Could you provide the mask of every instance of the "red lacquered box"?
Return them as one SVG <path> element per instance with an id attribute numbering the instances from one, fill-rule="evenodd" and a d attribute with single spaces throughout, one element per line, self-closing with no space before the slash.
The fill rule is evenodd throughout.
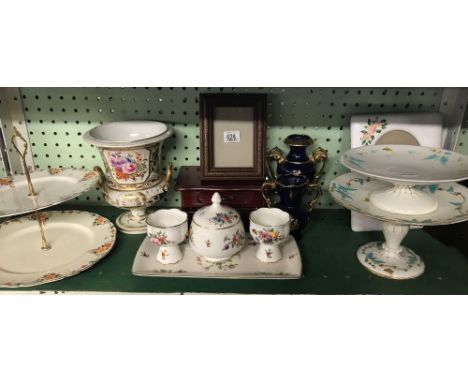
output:
<path id="1" fill-rule="evenodd" d="M 175 186 L 175 191 L 180 191 L 181 195 L 181 208 L 188 212 L 193 212 L 201 207 L 211 204 L 211 198 L 214 192 L 218 192 L 221 196 L 224 204 L 234 208 L 244 215 L 257 208 L 264 207 L 265 203 L 261 191 L 261 186 L 264 181 L 258 181 L 248 180 L 244 181 L 240 180 L 208 180 L 200 181 L 200 167 L 196 166 L 181 166 Z"/>

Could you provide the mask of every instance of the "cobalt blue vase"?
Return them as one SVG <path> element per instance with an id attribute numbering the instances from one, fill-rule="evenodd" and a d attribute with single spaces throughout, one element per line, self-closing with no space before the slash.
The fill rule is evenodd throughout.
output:
<path id="1" fill-rule="evenodd" d="M 285 157 L 282 150 L 276 147 L 269 151 L 267 156 L 269 163 L 268 167 L 270 178 L 273 179 L 279 175 L 299 175 L 307 177 L 310 182 L 313 183 L 320 179 L 327 161 L 327 151 L 319 147 L 313 152 L 310 157 L 307 153 L 307 148 L 313 144 L 313 140 L 309 136 L 300 134 L 289 135 L 283 142 L 289 146 L 290 150 Z M 271 161 L 276 161 L 276 175 L 271 167 Z M 321 162 L 320 169 L 315 168 Z"/>
<path id="2" fill-rule="evenodd" d="M 289 147 L 289 151 L 285 156 L 282 150 L 276 147 L 268 152 L 268 169 L 270 180 L 264 183 L 262 189 L 263 195 L 269 206 L 273 205 L 291 214 L 291 233 L 297 238 L 301 236 L 300 232 L 304 229 L 309 219 L 311 212 L 321 193 L 320 182 L 327 160 L 327 151 L 319 147 L 309 156 L 307 152 L 308 147 L 312 145 L 313 141 L 309 136 L 300 134 L 289 135 L 284 141 Z M 313 194 L 312 200 L 306 203 L 302 202 L 305 194 Z M 273 198 L 274 192 L 279 198 L 279 202 L 274 203 Z M 276 171 L 273 171 L 271 164 L 276 161 Z M 320 168 L 316 167 L 320 164 Z"/>
<path id="3" fill-rule="evenodd" d="M 280 174 L 273 180 L 266 181 L 262 185 L 262 194 L 267 203 L 268 207 L 275 207 L 289 213 L 291 217 L 290 222 L 290 232 L 298 241 L 301 237 L 301 232 L 307 224 L 312 210 L 320 195 L 320 185 L 316 183 L 314 184 L 309 182 L 308 178 L 302 175 Z M 308 202 L 304 202 L 304 194 L 314 194 L 312 198 Z M 273 196 L 276 194 L 280 199 L 275 203 Z"/>

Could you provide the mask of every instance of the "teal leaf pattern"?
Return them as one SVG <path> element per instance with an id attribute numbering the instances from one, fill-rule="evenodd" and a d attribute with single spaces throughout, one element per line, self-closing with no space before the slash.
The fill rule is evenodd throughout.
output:
<path id="1" fill-rule="evenodd" d="M 351 194 L 353 192 L 357 190 L 356 188 L 353 188 L 349 186 L 346 186 L 334 184 L 334 191 L 340 195 L 343 200 L 347 200 L 346 199 L 352 200 L 353 198 Z"/>
<path id="2" fill-rule="evenodd" d="M 431 150 L 434 152 L 434 153 L 422 159 L 425 160 L 431 160 L 438 161 L 442 164 L 445 165 L 448 163 L 451 152 L 446 150 L 436 149 Z"/>

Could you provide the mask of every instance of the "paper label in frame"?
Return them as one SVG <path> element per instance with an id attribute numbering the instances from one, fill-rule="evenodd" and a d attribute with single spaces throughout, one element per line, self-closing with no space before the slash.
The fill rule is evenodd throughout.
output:
<path id="1" fill-rule="evenodd" d="M 239 143 L 240 141 L 240 131 L 224 131 L 224 143 Z"/>

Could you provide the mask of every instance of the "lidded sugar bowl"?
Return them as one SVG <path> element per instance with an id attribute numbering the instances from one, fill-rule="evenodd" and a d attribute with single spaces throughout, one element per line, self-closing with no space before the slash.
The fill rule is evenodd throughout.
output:
<path id="1" fill-rule="evenodd" d="M 220 194 L 216 192 L 212 197 L 212 204 L 204 207 L 196 211 L 193 217 L 189 232 L 189 241 L 191 246 L 194 251 L 209 261 L 217 262 L 226 260 L 238 252 L 243 248 L 245 241 L 245 232 L 243 224 L 239 214 L 235 209 L 221 204 L 222 200 Z"/>

